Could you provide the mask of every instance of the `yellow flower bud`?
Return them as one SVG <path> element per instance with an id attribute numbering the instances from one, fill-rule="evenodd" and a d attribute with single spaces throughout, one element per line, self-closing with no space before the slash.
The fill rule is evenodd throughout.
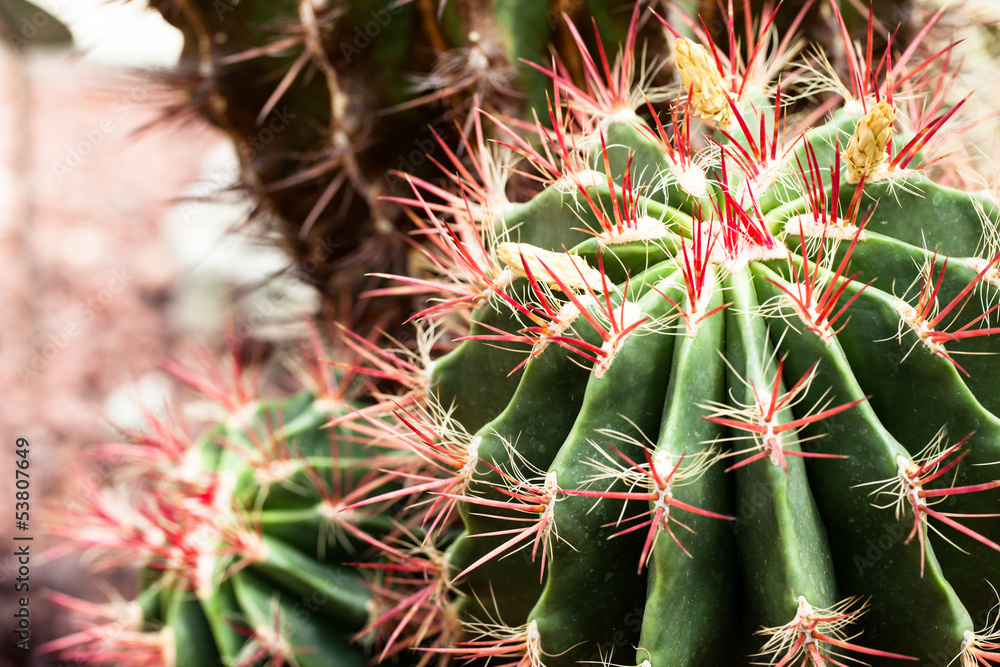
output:
<path id="1" fill-rule="evenodd" d="M 895 113 L 892 107 L 884 101 L 879 101 L 858 123 L 855 131 L 842 155 L 847 171 L 846 176 L 848 183 L 859 183 L 862 174 L 872 174 L 883 162 L 886 156 L 886 148 L 892 138 Z"/>
<path id="2" fill-rule="evenodd" d="M 733 119 L 726 82 L 717 67 L 714 59 L 705 47 L 682 37 L 677 40 L 675 47 L 675 62 L 680 75 L 684 89 L 690 96 L 692 109 L 702 118 L 714 120 L 723 125 L 729 125 Z"/>
<path id="3" fill-rule="evenodd" d="M 554 289 L 561 289 L 559 282 L 568 288 L 576 290 L 588 287 L 594 290 L 600 290 L 602 285 L 601 273 L 592 268 L 581 258 L 562 253 L 551 252 L 528 244 L 507 242 L 499 244 L 496 257 L 517 276 L 526 277 L 529 269 L 535 280 L 547 284 Z"/>

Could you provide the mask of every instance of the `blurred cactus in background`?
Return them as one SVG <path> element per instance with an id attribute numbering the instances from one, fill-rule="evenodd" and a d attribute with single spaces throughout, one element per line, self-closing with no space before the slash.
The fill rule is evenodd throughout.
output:
<path id="1" fill-rule="evenodd" d="M 82 551 L 99 569 L 141 566 L 142 591 L 134 601 L 114 600 L 102 605 L 52 592 L 52 602 L 77 613 L 78 631 L 40 647 L 42 653 L 58 652 L 63 660 L 101 665 L 254 665 L 266 658 L 272 664 L 358 666 L 366 664 L 370 642 L 355 635 L 365 627 L 380 590 L 373 576 L 363 577 L 360 570 L 376 561 L 369 552 L 402 554 L 400 544 L 421 541 L 376 508 L 340 511 L 367 496 L 382 466 L 398 467 L 399 453 L 370 444 L 374 431 L 359 416 L 372 419 L 387 409 L 374 398 L 365 374 L 380 375 L 391 365 L 407 366 L 406 359 L 382 353 L 367 340 L 345 333 L 336 357 L 357 360 L 358 366 L 324 364 L 325 353 L 316 332 L 286 362 L 302 389 L 288 397 L 268 398 L 260 384 L 261 366 L 245 366 L 236 347 L 222 364 L 199 352 L 195 370 L 170 363 L 167 368 L 196 391 L 199 398 L 163 415 L 149 415 L 146 429 L 126 434 L 129 442 L 98 446 L 91 451 L 98 468 L 111 471 L 108 485 L 81 487 L 48 529 L 67 541 L 49 557 Z M 198 435 L 191 435 L 187 422 L 218 420 Z M 367 356 L 378 360 L 375 365 L 361 366 Z"/>

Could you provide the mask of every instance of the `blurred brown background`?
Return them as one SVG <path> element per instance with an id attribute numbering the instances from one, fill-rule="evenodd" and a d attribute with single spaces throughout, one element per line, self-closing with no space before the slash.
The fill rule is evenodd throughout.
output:
<path id="1" fill-rule="evenodd" d="M 101 421 L 109 395 L 143 378 L 156 393 L 157 364 L 165 358 L 176 332 L 167 313 L 176 290 L 177 262 L 166 241 L 163 225 L 173 202 L 198 175 L 203 157 L 219 139 L 205 126 L 159 127 L 136 137 L 136 130 L 157 118 L 153 90 L 137 91 L 106 68 L 53 54 L 24 57 L 0 49 L 0 123 L 9 130 L 0 135 L 0 200 L 6 213 L 0 217 L 0 309 L 0 384 L 3 388 L 0 414 L 7 466 L 0 478 L 0 497 L 13 500 L 14 439 L 26 436 L 30 442 L 32 566 L 31 573 L 32 644 L 38 645 L 56 630 L 41 593 L 46 584 L 81 595 L 93 594 L 93 577 L 66 558 L 43 567 L 40 556 L 46 544 L 42 530 L 42 499 L 55 503 L 64 484 L 82 469 L 79 449 L 85 444 L 109 439 L 110 431 Z M 13 520 L 8 509 L 0 523 L 0 625 L 5 631 L 0 656 L 14 654 L 9 664 L 19 664 L 9 629 L 16 564 L 11 556 Z M 170 390 L 164 378 L 160 391 Z M 21 664 L 46 664 L 39 659 Z"/>

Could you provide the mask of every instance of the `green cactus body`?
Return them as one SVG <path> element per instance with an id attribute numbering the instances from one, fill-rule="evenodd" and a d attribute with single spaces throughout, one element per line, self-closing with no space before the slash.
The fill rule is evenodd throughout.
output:
<path id="1" fill-rule="evenodd" d="M 330 373 L 319 360 L 327 355 L 317 348 L 307 353 L 305 368 L 314 376 L 313 389 L 284 399 L 261 399 L 250 388 L 251 373 L 239 374 L 229 393 L 214 372 L 202 376 L 174 367 L 177 375 L 223 405 L 227 418 L 192 441 L 168 420 L 150 420 L 151 430 L 109 452 L 125 481 L 120 486 L 89 490 L 85 501 L 52 529 L 111 563 L 142 567 L 142 593 L 126 614 L 113 603 L 104 607 L 57 596 L 56 602 L 90 615 L 81 632 L 41 648 L 43 652 L 60 649 L 62 659 L 102 665 L 123 664 L 168 667 L 274 664 L 363 667 L 372 658 L 371 642 L 362 641 L 374 610 L 387 602 L 376 574 L 357 564 L 370 560 L 365 552 L 394 551 L 384 540 L 406 549 L 394 536 L 400 528 L 381 509 L 388 504 L 345 510 L 377 488 L 384 493 L 400 485 L 378 473 L 383 460 L 401 456 L 395 450 L 371 445 L 371 435 L 360 436 L 354 411 L 367 410 L 377 424 L 378 404 L 357 397 L 365 383 L 350 372 Z M 118 495 L 126 493 L 133 504 L 119 506 Z"/>
<path id="2" fill-rule="evenodd" d="M 581 91 L 556 75 L 557 97 L 585 121 L 539 133 L 547 153 L 523 140 L 507 142 L 550 179 L 533 202 L 564 202 L 548 214 L 516 221 L 513 234 L 486 241 L 481 276 L 515 271 L 519 289 L 485 283 L 473 321 L 496 322 L 496 313 L 511 313 L 517 322 L 477 333 L 436 365 L 435 387 L 460 406 L 462 382 L 500 388 L 504 377 L 469 361 L 490 347 L 506 347 L 522 361 L 516 383 L 468 424 L 475 471 L 450 493 L 465 527 L 449 549 L 454 609 L 465 630 L 434 649 L 445 663 L 455 654 L 533 667 L 603 663 L 620 665 L 823 664 L 855 659 L 874 664 L 997 661 L 997 638 L 988 623 L 1000 570 L 1000 455 L 997 425 L 997 254 L 989 244 L 997 208 L 985 195 L 944 188 L 917 171 L 927 141 L 951 116 L 946 112 L 905 136 L 891 133 L 895 117 L 884 88 L 854 90 L 867 106 L 839 110 L 830 121 L 788 137 L 781 93 L 769 85 L 761 59 L 743 66 L 708 60 L 674 108 L 671 129 L 610 108 L 604 118 L 592 105 L 600 86 L 613 87 L 620 70 Z M 573 180 L 591 212 L 582 217 L 559 189 Z M 716 130 L 697 159 L 689 128 Z M 593 239 L 553 235 L 552 230 L 585 226 Z M 700 189 L 677 174 L 701 169 Z M 452 224 L 461 230 L 472 221 L 456 213 Z M 555 168 L 544 156 L 560 155 L 565 171 Z M 729 108 L 711 105 L 722 89 Z M 587 195 L 604 179 L 601 197 Z"/>

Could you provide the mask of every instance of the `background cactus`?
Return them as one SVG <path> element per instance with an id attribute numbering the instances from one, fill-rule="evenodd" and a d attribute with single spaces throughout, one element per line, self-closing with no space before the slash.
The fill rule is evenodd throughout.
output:
<path id="1" fill-rule="evenodd" d="M 399 455 L 367 444 L 366 427 L 352 425 L 355 410 L 370 415 L 383 410 L 375 399 L 360 397 L 370 392 L 363 374 L 344 368 L 344 362 L 371 354 L 371 342 L 348 336 L 337 354 L 339 368 L 319 360 L 326 357 L 316 336 L 290 361 L 305 389 L 287 398 L 268 398 L 275 388 L 289 385 L 270 372 L 272 388 L 265 394 L 259 387 L 260 367 L 244 367 L 235 353 L 221 369 L 202 354 L 197 371 L 172 364 L 170 369 L 199 392 L 202 399 L 186 403 L 185 412 L 217 416 L 220 420 L 193 439 L 178 413 L 149 417 L 147 430 L 130 434 L 128 443 L 97 447 L 93 454 L 100 468 L 114 471 L 111 483 L 103 487 L 82 486 L 70 507 L 63 508 L 49 531 L 68 539 L 50 558 L 80 550 L 101 567 L 141 567 L 141 590 L 135 599 L 98 604 L 52 592 L 53 602 L 78 613 L 78 631 L 40 647 L 42 653 L 58 652 L 61 659 L 79 664 L 168 666 L 284 664 L 361 666 L 367 664 L 371 643 L 361 633 L 378 603 L 386 603 L 374 569 L 364 575 L 358 565 L 370 549 L 402 555 L 408 538 L 378 507 L 341 513 L 341 509 L 364 496 L 384 459 Z M 385 356 L 382 371 L 395 361 Z"/>

